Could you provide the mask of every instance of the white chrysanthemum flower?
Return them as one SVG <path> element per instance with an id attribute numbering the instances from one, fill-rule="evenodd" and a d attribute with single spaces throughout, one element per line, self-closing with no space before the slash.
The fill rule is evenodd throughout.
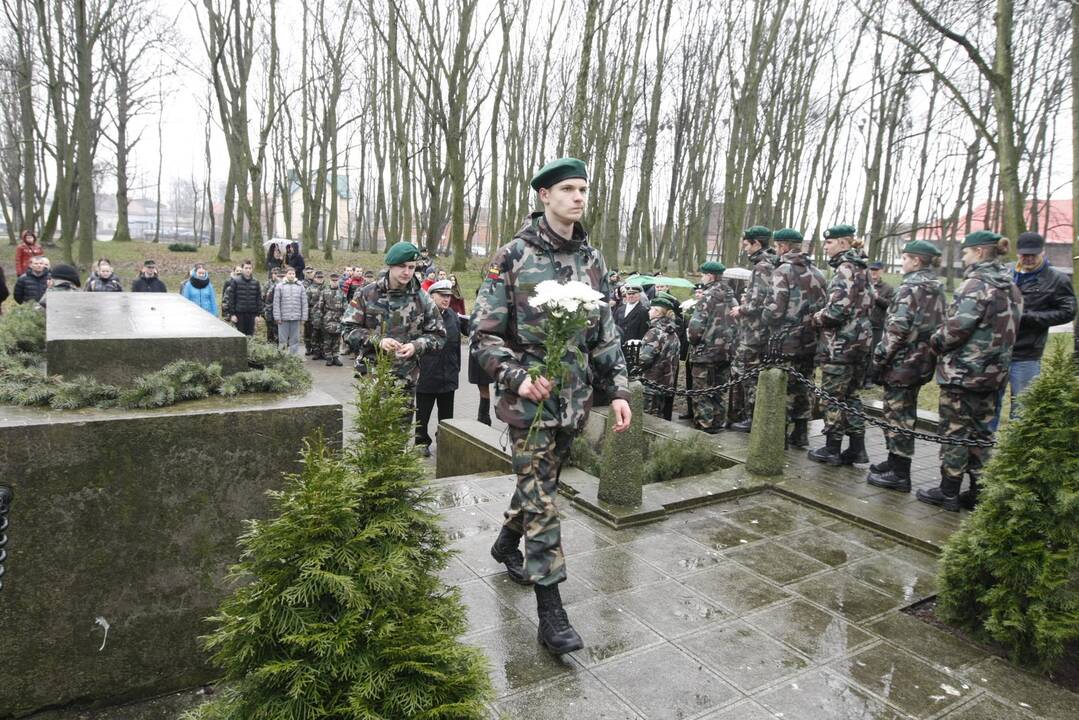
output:
<path id="1" fill-rule="evenodd" d="M 530 305 L 537 308 L 541 308 L 563 297 L 564 293 L 562 285 L 555 280 L 547 280 L 538 284 L 535 289 L 533 295 L 529 300 Z"/>
<path id="2" fill-rule="evenodd" d="M 697 304 L 697 300 L 692 298 L 687 300 L 680 303 L 680 308 L 685 311 L 691 309 Z"/>

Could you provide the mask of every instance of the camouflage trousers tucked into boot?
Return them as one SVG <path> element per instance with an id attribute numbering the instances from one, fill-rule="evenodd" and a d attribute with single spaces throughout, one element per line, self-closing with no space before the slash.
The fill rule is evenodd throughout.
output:
<path id="1" fill-rule="evenodd" d="M 529 582 L 541 585 L 553 585 L 566 579 L 565 563 L 561 542 L 561 529 L 556 502 L 559 471 L 562 463 L 568 455 L 575 433 L 567 429 L 555 428 L 538 430 L 526 446 L 528 429 L 510 426 L 509 431 L 513 446 L 512 464 L 517 477 L 517 486 L 509 507 L 505 513 L 505 527 L 525 537 L 525 574 Z"/>
<path id="2" fill-rule="evenodd" d="M 822 376 L 821 387 L 826 391 L 858 411 L 862 411 L 862 403 L 858 393 L 864 381 L 867 357 L 863 354 L 853 354 L 846 363 L 821 363 Z M 836 404 L 827 404 L 824 415 L 826 435 L 830 432 L 853 435 L 864 434 L 865 425 L 863 418 L 845 412 Z"/>
<path id="3" fill-rule="evenodd" d="M 644 395 L 644 411 L 647 413 L 657 417 L 666 418 L 667 409 L 670 397 L 665 395 L 646 391 Z"/>
<path id="4" fill-rule="evenodd" d="M 322 352 L 326 359 L 330 360 L 338 358 L 341 336 L 339 332 L 330 332 L 323 330 L 321 339 L 322 341 Z M 340 364 L 339 359 L 336 364 Z"/>
<path id="5" fill-rule="evenodd" d="M 920 386 L 901 386 L 885 385 L 883 392 L 883 413 L 886 422 L 914 431 L 916 421 L 917 402 Z M 913 457 L 914 449 L 914 441 L 912 437 L 885 430 L 885 435 L 888 452 L 908 459 Z"/>
<path id="6" fill-rule="evenodd" d="M 812 421 L 812 397 L 809 387 L 800 382 L 789 378 L 787 385 L 787 397 L 788 419 L 792 421 Z M 815 367 L 813 356 L 806 357 L 796 357 L 790 360 L 791 367 L 812 381 Z"/>
<path id="7" fill-rule="evenodd" d="M 761 366 L 764 348 L 742 345 L 739 350 L 739 357 L 738 364 L 740 373 L 747 373 Z M 743 403 L 742 420 L 751 423 L 755 405 L 757 385 L 755 380 L 741 383 L 744 399 Z"/>
<path id="8" fill-rule="evenodd" d="M 938 429 L 940 435 L 952 438 L 988 440 L 992 438 L 990 424 L 995 414 L 996 392 L 978 392 L 941 385 L 939 407 L 940 423 Z M 943 491 L 950 496 L 958 493 L 965 473 L 980 475 L 982 469 L 989 459 L 989 448 L 954 445 L 941 445 L 940 454 Z"/>
<path id="9" fill-rule="evenodd" d="M 712 394 L 694 397 L 693 407 L 694 415 L 694 423 L 697 428 L 705 431 L 722 429 L 727 419 L 728 407 L 728 395 L 727 390 Z M 693 387 L 697 389 L 715 386 L 728 382 L 730 378 L 730 366 L 725 363 L 691 363 L 689 372 L 692 377 Z"/>

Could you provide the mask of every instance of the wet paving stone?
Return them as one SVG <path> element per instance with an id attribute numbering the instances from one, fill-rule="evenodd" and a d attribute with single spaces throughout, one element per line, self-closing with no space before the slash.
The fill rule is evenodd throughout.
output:
<path id="1" fill-rule="evenodd" d="M 775 720 L 776 716 L 755 702 L 747 700 L 735 704 L 729 707 L 704 716 L 699 720 Z"/>
<path id="2" fill-rule="evenodd" d="M 497 529 L 492 532 L 481 532 L 461 538 L 451 543 L 450 547 L 457 552 L 456 556 L 473 572 L 480 577 L 505 571 L 505 566 L 497 562 L 491 557 L 490 549 L 497 537 Z"/>
<path id="3" fill-rule="evenodd" d="M 567 563 L 568 572 L 572 572 L 598 591 L 605 594 L 638 587 L 666 579 L 666 577 L 643 560 L 618 546 L 574 557 L 572 563 Z"/>
<path id="4" fill-rule="evenodd" d="M 935 577 L 929 573 L 902 562 L 891 559 L 886 553 L 854 563 L 842 570 L 906 605 L 926 598 L 936 593 L 937 585 Z"/>
<path id="5" fill-rule="evenodd" d="M 789 593 L 768 583 L 734 563 L 725 563 L 703 572 L 683 579 L 684 584 L 695 589 L 710 599 L 738 615 L 743 614 L 789 597 Z"/>
<path id="6" fill-rule="evenodd" d="M 733 622 L 707 629 L 682 639 L 677 643 L 742 691 L 749 692 L 806 668 L 809 662 L 782 644 L 742 621 Z"/>
<path id="7" fill-rule="evenodd" d="M 496 704 L 496 710 L 500 713 L 499 717 L 508 720 L 565 720 L 569 718 L 577 718 L 593 720 L 639 720 L 640 716 L 626 705 L 598 681 L 586 675 L 581 674 L 500 700 Z"/>
<path id="8" fill-rule="evenodd" d="M 690 589 L 674 581 L 670 581 L 619 594 L 616 599 L 620 605 L 665 637 L 672 638 L 700 629 L 710 624 L 732 618 L 731 614 L 717 605 L 708 601 Z"/>
<path id="9" fill-rule="evenodd" d="M 625 550 L 645 560 L 667 574 L 673 576 L 684 575 L 716 565 L 721 561 L 722 557 L 717 551 L 708 549 L 673 532 L 666 532 L 638 540 L 621 546 Z"/>
<path id="10" fill-rule="evenodd" d="M 801 528 L 808 527 L 806 523 L 797 518 L 766 506 L 759 505 L 727 513 L 726 518 L 755 532 L 767 536 L 773 536 L 785 534 Z"/>
<path id="11" fill-rule="evenodd" d="M 814 573 L 828 569 L 827 565 L 788 549 L 776 542 L 765 542 L 729 550 L 724 553 L 727 557 L 780 584 L 793 582 Z"/>
<path id="12" fill-rule="evenodd" d="M 1021 710 L 1007 705 L 987 695 L 982 696 L 954 711 L 944 716 L 944 720 L 1030 720 L 1031 716 Z"/>
<path id="13" fill-rule="evenodd" d="M 783 544 L 788 547 L 821 562 L 833 567 L 845 564 L 852 561 L 863 558 L 873 553 L 870 549 L 845 539 L 827 530 L 819 528 L 814 528 L 803 532 L 796 533 L 783 539 Z"/>
<path id="14" fill-rule="evenodd" d="M 578 604 L 573 608 L 569 618 L 586 644 L 583 649 L 571 655 L 585 666 L 592 666 L 633 650 L 659 642 L 663 639 L 626 611 L 613 598 Z"/>
<path id="15" fill-rule="evenodd" d="M 863 690 L 850 684 L 842 678 L 823 671 L 819 670 L 800 676 L 756 697 L 757 701 L 783 718 L 803 718 L 817 720 L 902 720 L 904 716 Z"/>
<path id="16" fill-rule="evenodd" d="M 901 545 L 886 554 L 896 559 L 901 560 L 935 576 L 938 571 L 938 561 L 937 557 L 929 553 L 904 545 Z"/>
<path id="17" fill-rule="evenodd" d="M 580 664 L 569 657 L 556 658 L 544 650 L 538 641 L 536 626 L 521 619 L 501 626 L 496 629 L 466 637 L 464 643 L 482 648 L 489 661 L 489 675 L 497 696 L 503 696 L 523 689 L 536 683 L 559 676 L 580 672 Z"/>
<path id="18" fill-rule="evenodd" d="M 897 607 L 897 603 L 894 599 L 869 587 L 850 576 L 838 571 L 833 571 L 787 587 L 811 601 L 840 614 L 848 620 L 859 622 Z"/>
<path id="19" fill-rule="evenodd" d="M 440 513 L 440 525 L 450 543 L 479 534 L 490 536 L 492 543 L 499 532 L 501 524 L 475 506 L 448 508 Z"/>
<path id="20" fill-rule="evenodd" d="M 593 673 L 621 697 L 627 700 L 649 720 L 680 720 L 697 717 L 703 712 L 730 702 L 742 696 L 740 692 L 674 646 L 666 644 L 596 668 Z M 662 673 L 663 683 L 655 683 L 657 673 Z"/>
<path id="21" fill-rule="evenodd" d="M 462 481 L 443 485 L 436 485 L 431 487 L 431 504 L 433 508 L 442 510 L 450 508 L 489 503 L 491 499 L 487 494 L 471 483 L 466 481 Z"/>
<path id="22" fill-rule="evenodd" d="M 612 542 L 595 533 L 576 520 L 562 520 L 561 527 L 563 551 L 566 557 L 569 557 L 583 553 L 610 547 Z"/>
<path id="23" fill-rule="evenodd" d="M 536 623 L 536 601 L 533 587 L 520 585 L 509 579 L 506 573 L 483 578 L 503 603 L 511 606 L 522 616 Z M 600 594 L 591 587 L 571 574 L 565 582 L 559 584 L 559 589 L 563 604 L 567 609 L 571 609 L 575 604 L 600 598 Z"/>
<path id="24" fill-rule="evenodd" d="M 1044 720 L 1075 720 L 1079 715 L 1079 694 L 1067 691 L 1042 678 L 1022 671 L 1002 659 L 993 657 L 981 662 L 961 673 L 971 684 L 982 687 L 994 695 L 1008 706 L 1025 710 Z"/>
<path id="25" fill-rule="evenodd" d="M 894 612 L 866 627 L 868 630 L 926 659 L 939 666 L 954 669 L 979 661 L 987 657 L 985 652 L 974 646 L 917 618 L 902 612 Z"/>
<path id="26" fill-rule="evenodd" d="M 912 716 L 921 719 L 941 712 L 972 696 L 977 690 L 959 677 L 946 674 L 886 643 L 882 643 L 862 651 L 850 657 L 833 662 L 830 667 L 839 674 L 866 688 Z"/>
<path id="27" fill-rule="evenodd" d="M 766 493 L 761 496 L 759 505 L 773 509 L 807 523 L 820 526 L 834 522 L 837 519 L 833 516 L 802 504 L 771 493 Z"/>
<path id="28" fill-rule="evenodd" d="M 692 520 L 676 528 L 677 532 L 707 547 L 717 550 L 722 550 L 750 543 L 762 539 L 761 535 L 717 517 L 701 517 Z"/>
<path id="29" fill-rule="evenodd" d="M 801 600 L 796 600 L 791 603 L 769 608 L 744 619 L 751 624 L 776 639 L 780 640 L 793 647 L 817 663 L 822 663 L 853 652 L 858 647 L 874 641 L 873 636 L 840 618 Z"/>
<path id="30" fill-rule="evenodd" d="M 880 533 L 843 521 L 838 521 L 823 527 L 829 531 L 874 550 L 882 551 L 900 547 L 899 543 Z"/>
<path id="31" fill-rule="evenodd" d="M 515 492 L 516 486 L 516 480 L 515 476 L 496 476 L 498 477 L 485 478 L 472 481 L 472 485 L 482 491 L 492 499 L 498 506 L 508 506 L 510 500 Z"/>
<path id="32" fill-rule="evenodd" d="M 469 626 L 469 632 L 478 632 L 499 626 L 520 618 L 520 614 L 510 606 L 502 602 L 494 590 L 487 584 L 478 579 L 460 586 L 461 599 L 466 609 Z"/>
<path id="33" fill-rule="evenodd" d="M 439 572 L 439 577 L 444 584 L 449 585 L 458 585 L 478 578 L 459 558 L 453 557 L 449 559 L 446 568 Z"/>

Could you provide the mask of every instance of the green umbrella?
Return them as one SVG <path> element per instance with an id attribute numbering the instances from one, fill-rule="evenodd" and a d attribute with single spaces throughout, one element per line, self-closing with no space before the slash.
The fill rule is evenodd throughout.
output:
<path id="1" fill-rule="evenodd" d="M 652 284 L 692 289 L 695 287 L 695 284 L 683 278 L 664 276 L 655 276 L 650 279 Z"/>

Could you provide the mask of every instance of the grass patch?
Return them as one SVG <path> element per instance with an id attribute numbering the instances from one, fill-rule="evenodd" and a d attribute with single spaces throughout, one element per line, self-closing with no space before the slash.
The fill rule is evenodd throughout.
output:
<path id="1" fill-rule="evenodd" d="M 643 480 L 645 484 L 670 480 L 709 472 L 717 468 L 717 457 L 712 453 L 709 443 L 698 437 L 692 437 L 686 440 L 659 437 L 646 434 L 647 456 L 643 471 Z M 583 436 L 578 436 L 572 444 L 568 463 L 598 478 L 601 472 L 601 458 L 600 449 Z"/>

